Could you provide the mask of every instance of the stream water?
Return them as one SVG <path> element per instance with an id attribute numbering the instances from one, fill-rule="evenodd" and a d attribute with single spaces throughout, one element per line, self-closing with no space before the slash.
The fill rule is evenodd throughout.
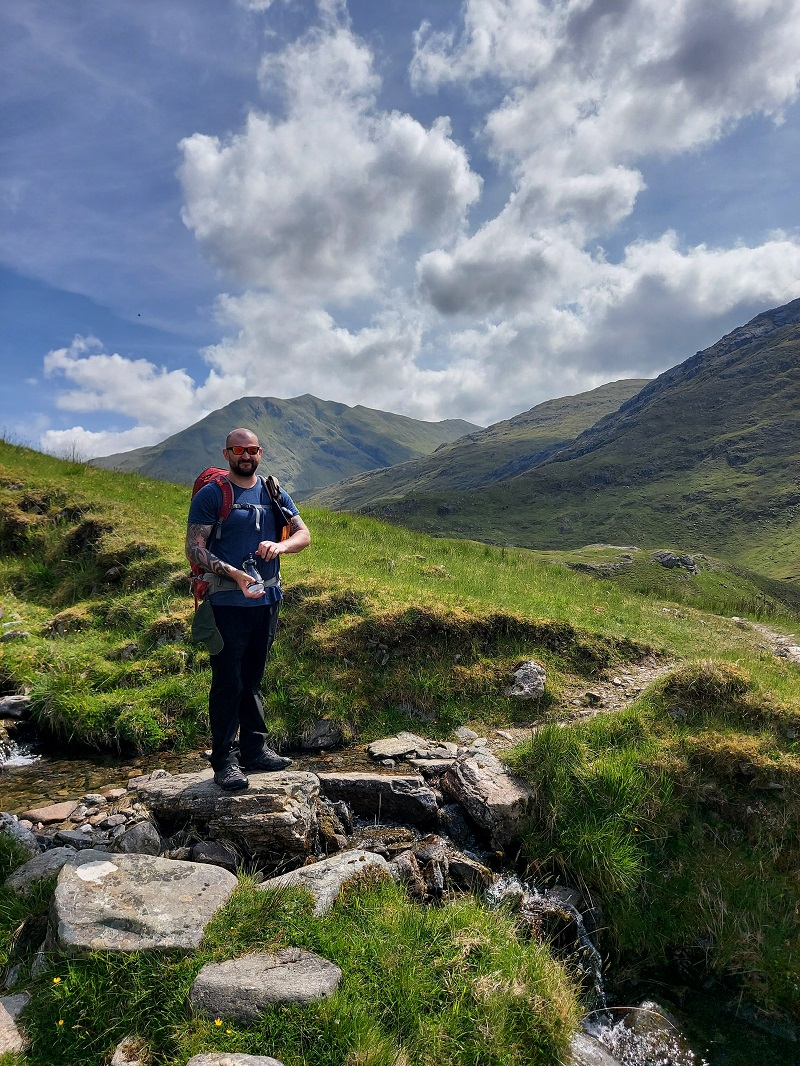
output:
<path id="1" fill-rule="evenodd" d="M 651 997 L 671 1008 L 674 1000 L 680 1004 L 675 1008 L 696 1055 L 697 1066 L 800 1066 L 800 1045 L 756 1029 L 731 1015 L 727 1001 L 716 994 L 663 987 L 627 990 L 621 998 L 603 986 L 601 959 L 579 922 L 586 964 L 592 971 L 598 1010 L 588 1027 L 608 1048 L 615 1048 L 622 1066 L 671 1066 L 673 1060 L 653 1058 L 645 1048 L 629 1041 L 618 1029 L 616 1003 L 635 1003 Z M 62 752 L 46 750 L 35 742 L 27 743 L 0 739 L 0 810 L 17 814 L 32 808 L 66 800 L 78 800 L 85 794 L 125 786 L 131 777 L 162 767 L 172 773 L 194 772 L 209 767 L 203 752 L 163 753 L 144 761 L 108 756 L 75 757 Z M 332 755 L 294 755 L 296 768 L 313 771 L 368 769 L 375 773 L 376 766 L 361 750 L 345 750 Z"/>

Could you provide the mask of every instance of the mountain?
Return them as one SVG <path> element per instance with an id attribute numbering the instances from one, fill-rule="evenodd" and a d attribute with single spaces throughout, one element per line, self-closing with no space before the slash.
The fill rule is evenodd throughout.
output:
<path id="1" fill-rule="evenodd" d="M 648 379 L 628 379 L 607 384 L 585 393 L 546 401 L 528 411 L 440 446 L 431 455 L 382 470 L 371 471 L 331 486 L 314 494 L 312 502 L 321 506 L 352 509 L 380 505 L 418 493 L 439 494 L 476 489 L 504 481 L 542 463 L 557 450 L 572 442 L 582 431 L 618 408 L 648 384 Z"/>
<path id="2" fill-rule="evenodd" d="M 649 383 L 640 392 L 536 468 L 481 489 L 480 493 L 408 492 L 399 500 L 361 506 L 421 530 L 549 549 L 599 542 L 663 547 L 668 544 L 716 553 L 770 576 L 798 580 L 800 574 L 800 299 L 762 314 Z"/>
<path id="3" fill-rule="evenodd" d="M 248 397 L 238 399 L 156 445 L 95 459 L 92 464 L 106 468 L 130 472 L 188 485 L 205 466 L 225 464 L 221 453 L 228 431 L 241 426 L 253 429 L 264 447 L 263 470 L 274 471 L 288 491 L 302 497 L 323 486 L 361 472 L 410 460 L 428 454 L 441 445 L 479 428 L 473 424 L 455 419 L 432 423 L 390 413 L 321 400 L 308 394 L 291 399 Z"/>

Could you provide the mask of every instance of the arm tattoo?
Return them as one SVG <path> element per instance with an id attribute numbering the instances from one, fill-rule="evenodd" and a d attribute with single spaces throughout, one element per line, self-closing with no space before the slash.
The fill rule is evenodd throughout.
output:
<path id="1" fill-rule="evenodd" d="M 289 527 L 290 534 L 293 534 L 305 526 L 299 515 L 294 515 L 296 516 L 292 516 Z"/>
<path id="2" fill-rule="evenodd" d="M 228 578 L 236 569 L 230 565 L 221 560 L 206 548 L 206 544 L 211 534 L 213 527 L 209 525 L 189 524 L 186 539 L 186 555 L 190 563 L 194 564 L 206 571 Z"/>

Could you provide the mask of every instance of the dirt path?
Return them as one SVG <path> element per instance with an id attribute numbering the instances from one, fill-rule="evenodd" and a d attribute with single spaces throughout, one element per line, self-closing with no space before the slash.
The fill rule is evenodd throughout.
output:
<path id="1" fill-rule="evenodd" d="M 800 641 L 797 636 L 778 633 L 761 624 L 738 618 L 734 618 L 733 620 L 755 630 L 767 640 L 769 649 L 775 656 L 800 665 Z"/>
<path id="2" fill-rule="evenodd" d="M 589 719 L 601 714 L 620 709 L 631 704 L 648 685 L 675 667 L 675 661 L 660 661 L 649 655 L 639 663 L 629 664 L 615 672 L 609 679 L 597 680 L 586 686 L 575 687 L 563 695 L 553 709 L 562 712 L 557 724 L 565 725 Z M 492 736 L 487 736 L 488 746 L 495 751 L 501 751 L 518 743 L 540 729 L 544 723 L 534 723 L 526 726 L 511 726 L 495 730 Z"/>

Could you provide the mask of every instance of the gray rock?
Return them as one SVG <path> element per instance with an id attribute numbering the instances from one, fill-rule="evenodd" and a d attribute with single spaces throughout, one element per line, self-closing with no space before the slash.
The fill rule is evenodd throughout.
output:
<path id="1" fill-rule="evenodd" d="M 29 712 L 32 701 L 30 696 L 26 695 L 8 695 L 0 698 L 0 719 L 7 719 L 18 720 L 27 717 Z"/>
<path id="2" fill-rule="evenodd" d="M 619 1060 L 612 1057 L 608 1050 L 598 1040 L 586 1033 L 581 1032 L 574 1036 L 569 1047 L 569 1066 L 620 1066 Z"/>
<path id="3" fill-rule="evenodd" d="M 3 812 L 0 816 L 0 831 L 12 837 L 31 858 L 38 854 L 42 849 L 35 835 L 30 829 L 23 827 L 13 815 Z"/>
<path id="4" fill-rule="evenodd" d="M 530 660 L 523 663 L 515 672 L 515 681 L 506 691 L 506 695 L 522 699 L 539 699 L 545 692 L 546 674 L 544 668 L 534 661 Z"/>
<path id="5" fill-rule="evenodd" d="M 213 773 L 210 769 L 194 773 L 137 779 L 136 791 L 157 818 L 170 821 L 197 822 L 207 826 L 209 837 L 228 840 L 268 859 L 283 861 L 288 857 L 305 857 L 310 853 L 316 833 L 316 803 L 320 787 L 318 777 L 308 772 L 282 771 L 255 775 L 246 791 L 235 793 L 225 792 L 213 783 Z"/>
<path id="6" fill-rule="evenodd" d="M 205 927 L 220 907 L 225 904 L 238 884 L 235 876 L 219 868 L 143 855 L 122 855 L 88 851 L 79 854 L 62 868 L 53 898 L 51 921 L 56 941 L 62 950 L 77 952 L 97 950 L 124 952 L 148 949 L 163 950 L 194 950 L 200 945 Z"/>
<path id="7" fill-rule="evenodd" d="M 332 906 L 343 886 L 358 877 L 370 868 L 386 869 L 387 863 L 383 856 L 360 849 L 353 849 L 267 880 L 257 886 L 259 890 L 268 890 L 290 886 L 297 886 L 308 890 L 315 899 L 314 913 L 318 915 L 324 913 Z"/>
<path id="8" fill-rule="evenodd" d="M 504 848 L 518 840 L 524 828 L 533 799 L 530 789 L 521 781 L 513 777 L 501 762 L 489 752 L 478 752 L 458 759 L 442 778 L 442 789 L 449 796 L 462 804 L 475 823 L 489 833 L 493 847 Z"/>
<path id="9" fill-rule="evenodd" d="M 219 866 L 235 873 L 239 859 L 235 850 L 231 846 L 220 842 L 210 841 L 202 841 L 193 846 L 191 853 L 191 858 L 193 862 Z"/>
<path id="10" fill-rule="evenodd" d="M 210 1053 L 194 1056 L 187 1062 L 186 1066 L 284 1066 L 281 1062 L 271 1057 L 265 1056 L 252 1056 L 247 1054 L 231 1053 Z"/>
<path id="11" fill-rule="evenodd" d="M 115 843 L 115 850 L 125 853 L 131 853 L 157 855 L 162 851 L 162 841 L 159 832 L 150 821 L 142 821 L 132 826 L 123 833 Z"/>
<path id="12" fill-rule="evenodd" d="M 67 847 L 58 847 L 43 852 L 35 856 L 12 873 L 5 882 L 6 886 L 21 896 L 26 897 L 40 881 L 58 874 L 67 861 L 74 857 L 76 853 L 74 849 Z"/>
<path id="13" fill-rule="evenodd" d="M 70 800 L 25 811 L 21 816 L 35 823 L 58 823 L 67 820 L 78 806 L 77 801 Z"/>
<path id="14" fill-rule="evenodd" d="M 201 970 L 193 985 L 189 996 L 192 1007 L 197 1011 L 211 1017 L 229 1017 L 247 1023 L 255 1022 L 268 1006 L 278 1003 L 308 1004 L 331 995 L 336 989 L 342 977 L 339 967 L 328 961 L 300 948 L 289 948 L 273 953 L 251 954 L 217 964 L 206 964 Z"/>
<path id="15" fill-rule="evenodd" d="M 27 992 L 0 998 L 0 1055 L 9 1052 L 21 1052 L 25 1049 L 26 1041 L 22 1033 L 17 1026 L 16 1021 L 31 999 Z"/>
<path id="16" fill-rule="evenodd" d="M 323 750 L 338 747 L 343 742 L 343 733 L 340 724 L 332 720 L 326 719 L 320 719 L 309 729 L 302 734 L 300 743 L 303 750 Z"/>
<path id="17" fill-rule="evenodd" d="M 477 733 L 467 727 L 463 726 L 456 729 L 455 732 L 456 737 L 463 743 L 467 744 L 478 737 Z"/>
<path id="18" fill-rule="evenodd" d="M 429 745 L 425 739 L 409 732 L 401 732 L 397 736 L 381 739 L 368 745 L 367 750 L 370 756 L 377 760 L 387 758 L 399 758 L 411 754 L 419 754 L 427 749 Z"/>
<path id="19" fill-rule="evenodd" d="M 145 1059 L 143 1059 L 143 1053 L 145 1053 L 145 1045 L 139 1038 L 132 1036 L 128 1036 L 117 1046 L 110 1062 L 110 1066 L 145 1066 Z"/>
<path id="20" fill-rule="evenodd" d="M 326 796 L 331 799 L 345 801 L 357 814 L 415 824 L 427 824 L 436 820 L 438 807 L 435 796 L 422 777 L 415 775 L 396 775 L 353 772 L 330 773 L 319 773 L 319 781 Z"/>
<path id="21" fill-rule="evenodd" d="M 694 557 L 689 554 L 678 555 L 672 552 L 663 550 L 651 552 L 651 557 L 666 568 L 673 569 L 681 568 L 692 574 L 698 574 L 699 570 Z"/>
<path id="22" fill-rule="evenodd" d="M 83 850 L 96 848 L 101 839 L 104 841 L 107 839 L 104 834 L 97 834 L 82 829 L 77 830 L 61 830 L 55 834 L 54 840 L 61 846 L 72 848 L 74 850 Z"/>

